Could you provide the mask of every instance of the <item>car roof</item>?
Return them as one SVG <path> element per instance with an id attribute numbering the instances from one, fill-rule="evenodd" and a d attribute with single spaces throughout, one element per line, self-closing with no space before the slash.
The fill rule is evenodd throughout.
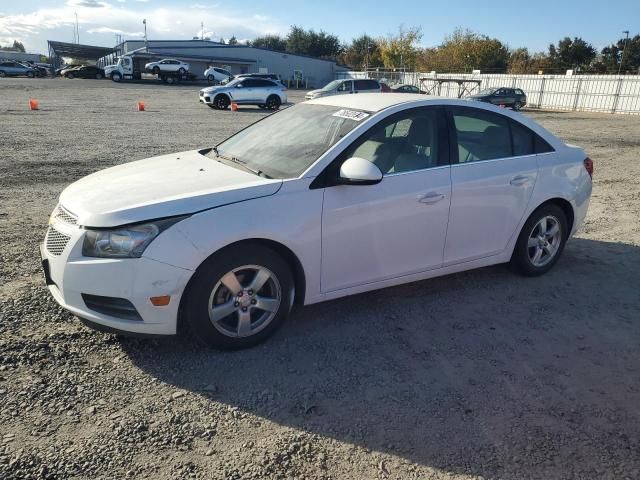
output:
<path id="1" fill-rule="evenodd" d="M 426 100 L 453 100 L 446 97 L 439 97 L 431 96 L 425 99 L 425 95 L 417 94 L 395 93 L 361 93 L 357 95 L 335 95 L 322 97 L 308 101 L 307 103 L 325 105 L 374 112 L 380 111 L 392 106 L 400 104 L 419 101 L 423 102 Z"/>

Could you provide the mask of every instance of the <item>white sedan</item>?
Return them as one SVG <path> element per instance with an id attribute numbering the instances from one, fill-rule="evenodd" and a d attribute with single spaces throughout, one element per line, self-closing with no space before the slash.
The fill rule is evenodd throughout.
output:
<path id="1" fill-rule="evenodd" d="M 366 94 L 320 98 L 282 110 L 243 130 L 214 147 L 141 160 L 94 173 L 64 189 L 41 250 L 47 283 L 56 301 L 95 328 L 149 334 L 174 334 L 183 321 L 205 342 L 220 349 L 252 346 L 272 334 L 285 320 L 294 302 L 306 305 L 358 293 L 508 261 L 523 274 L 533 276 L 547 272 L 558 260 L 568 239 L 578 230 L 586 214 L 591 194 L 593 163 L 580 148 L 568 145 L 522 114 L 485 104 L 407 94 Z"/>
<path id="2" fill-rule="evenodd" d="M 164 59 L 159 61 L 147 63 L 145 66 L 145 70 L 151 72 L 155 74 L 171 72 L 176 72 L 180 74 L 185 74 L 190 68 L 190 64 L 184 62 L 179 60 L 173 59 Z"/>

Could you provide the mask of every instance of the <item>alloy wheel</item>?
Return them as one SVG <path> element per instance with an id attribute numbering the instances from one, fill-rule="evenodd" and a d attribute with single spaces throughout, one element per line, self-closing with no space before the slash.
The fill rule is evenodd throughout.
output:
<path id="1" fill-rule="evenodd" d="M 527 244 L 527 248 L 529 259 L 532 265 L 536 267 L 542 267 L 546 265 L 555 257 L 559 250 L 562 242 L 561 224 L 557 218 L 551 215 L 547 215 L 539 220 L 534 226 L 529 236 Z"/>
<path id="2" fill-rule="evenodd" d="M 246 265 L 234 269 L 223 276 L 215 285 L 210 295 L 208 306 L 209 317 L 214 327 L 225 336 L 236 338 L 248 337 L 256 334 L 266 328 L 274 319 L 279 309 L 282 297 L 282 292 L 280 283 L 274 273 L 264 267 L 256 265 Z"/>

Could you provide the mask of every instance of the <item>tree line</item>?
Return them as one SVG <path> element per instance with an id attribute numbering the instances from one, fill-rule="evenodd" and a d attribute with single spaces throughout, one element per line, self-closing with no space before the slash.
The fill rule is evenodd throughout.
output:
<path id="1" fill-rule="evenodd" d="M 470 72 L 477 69 L 489 73 L 562 73 L 570 69 L 580 73 L 640 73 L 640 34 L 627 38 L 621 38 L 599 51 L 587 41 L 579 37 L 566 37 L 549 45 L 546 51 L 531 53 L 527 47 L 512 48 L 500 40 L 466 29 L 457 28 L 436 47 L 421 48 L 422 31 L 420 27 L 408 27 L 400 26 L 397 32 L 383 37 L 374 37 L 364 34 L 345 44 L 341 43 L 338 37 L 323 31 L 309 30 L 293 25 L 287 35 L 266 35 L 247 42 L 250 46 L 335 60 L 353 69 L 378 68 L 390 68 L 448 73 Z M 227 44 L 239 44 L 233 36 Z"/>

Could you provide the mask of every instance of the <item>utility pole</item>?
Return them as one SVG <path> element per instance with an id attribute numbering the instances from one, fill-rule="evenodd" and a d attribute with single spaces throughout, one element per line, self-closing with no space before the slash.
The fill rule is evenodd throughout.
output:
<path id="1" fill-rule="evenodd" d="M 204 40 L 204 28 L 203 21 L 201 21 L 201 40 Z"/>
<path id="2" fill-rule="evenodd" d="M 75 13 L 76 25 L 76 43 L 79 44 L 79 34 L 78 17 L 77 12 L 73 12 Z"/>
<path id="3" fill-rule="evenodd" d="M 625 42 L 624 42 L 622 54 L 618 71 L 618 75 L 620 75 L 621 69 L 623 63 L 625 52 L 629 37 L 629 32 L 628 30 L 622 32 L 626 35 Z"/>
<path id="4" fill-rule="evenodd" d="M 147 34 L 146 19 L 143 19 L 144 30 L 144 34 L 145 48 L 146 52 L 148 52 L 148 45 Z"/>

